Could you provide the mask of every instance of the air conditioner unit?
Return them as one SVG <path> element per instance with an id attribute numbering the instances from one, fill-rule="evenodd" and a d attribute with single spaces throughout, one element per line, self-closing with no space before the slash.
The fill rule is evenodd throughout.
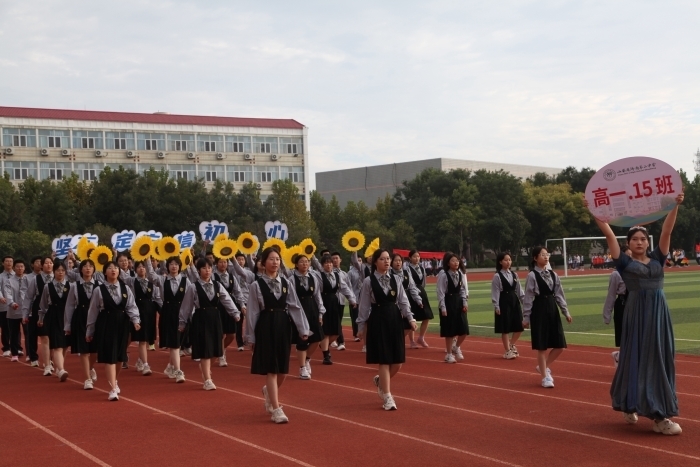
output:
<path id="1" fill-rule="evenodd" d="M 43 148 L 40 150 L 40 154 L 43 156 L 48 156 L 49 154 L 49 150 L 47 148 Z"/>
<path id="2" fill-rule="evenodd" d="M 222 153 L 218 153 L 217 152 L 216 157 L 218 160 L 222 160 L 225 159 L 225 155 Z"/>
<path id="3" fill-rule="evenodd" d="M 165 157 L 165 153 L 163 151 L 159 151 L 156 153 L 156 157 L 160 159 L 166 158 Z"/>
<path id="4" fill-rule="evenodd" d="M 280 157 L 276 154 L 272 154 L 271 156 L 271 160 L 273 161 L 277 161 L 279 158 Z"/>
<path id="5" fill-rule="evenodd" d="M 5 155 L 13 155 L 14 153 L 14 149 L 9 147 L 5 149 L 4 152 Z"/>
<path id="6" fill-rule="evenodd" d="M 298 157 L 298 155 L 300 154 L 297 153 L 293 154 L 293 157 Z"/>
<path id="7" fill-rule="evenodd" d="M 256 189 L 260 190 L 261 188 L 262 190 L 262 185 L 261 183 L 257 183 L 256 185 Z"/>
<path id="8" fill-rule="evenodd" d="M 95 157 L 103 157 L 104 155 L 103 151 L 99 150 L 96 150 L 95 153 Z"/>
<path id="9" fill-rule="evenodd" d="M 252 156 L 249 154 L 247 153 L 243 155 L 244 159 L 245 160 L 252 160 Z"/>
<path id="10" fill-rule="evenodd" d="M 188 152 L 187 154 L 187 158 L 190 159 L 195 159 L 196 155 L 194 152 Z"/>
<path id="11" fill-rule="evenodd" d="M 64 156 L 70 156 L 70 151 L 68 149 L 64 149 L 61 151 L 61 155 Z"/>
<path id="12" fill-rule="evenodd" d="M 135 156 L 135 155 L 134 151 L 127 151 L 126 153 L 126 157 L 129 158 L 134 158 Z"/>

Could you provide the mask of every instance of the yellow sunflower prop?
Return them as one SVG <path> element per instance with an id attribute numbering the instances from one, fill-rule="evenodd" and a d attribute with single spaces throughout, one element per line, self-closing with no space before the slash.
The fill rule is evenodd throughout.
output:
<path id="1" fill-rule="evenodd" d="M 351 230 L 344 234 L 341 241 L 343 247 L 348 251 L 352 252 L 359 251 L 365 244 L 365 239 L 364 235 L 360 232 L 355 230 Z"/>
<path id="2" fill-rule="evenodd" d="M 191 249 L 187 248 L 180 253 L 180 258 L 182 265 L 182 269 L 184 269 L 188 267 L 193 261 L 193 255 L 192 257 Z"/>
<path id="3" fill-rule="evenodd" d="M 159 241 L 155 241 L 154 243 L 153 241 L 153 247 L 151 256 L 155 259 L 159 261 L 164 261 L 168 258 L 161 254 L 160 249 Z"/>
<path id="4" fill-rule="evenodd" d="M 295 262 L 297 258 L 301 255 L 303 255 L 303 251 L 300 245 L 297 245 L 283 250 L 282 255 L 282 259 L 286 268 L 291 269 L 295 268 Z"/>
<path id="5" fill-rule="evenodd" d="M 306 238 L 298 245 L 302 251 L 301 252 L 301 253 L 310 258 L 313 256 L 316 250 L 316 246 L 310 238 Z"/>
<path id="6" fill-rule="evenodd" d="M 161 255 L 167 259 L 173 256 L 178 256 L 180 252 L 180 243 L 173 237 L 168 236 L 161 239 L 158 244 L 158 249 Z"/>
<path id="7" fill-rule="evenodd" d="M 112 260 L 113 254 L 111 250 L 107 246 L 101 245 L 92 250 L 90 254 L 90 259 L 94 262 L 95 266 L 98 271 L 102 271 L 105 264 Z"/>
<path id="8" fill-rule="evenodd" d="M 379 238 L 375 238 L 370 244 L 367 248 L 364 255 L 365 258 L 370 257 L 374 254 L 374 253 L 380 246 L 380 242 Z"/>
<path id="9" fill-rule="evenodd" d="M 268 248 L 274 246 L 278 246 L 280 250 L 280 252 L 282 252 L 286 249 L 286 245 L 285 242 L 279 239 L 275 238 L 271 238 L 267 240 L 266 240 L 262 247 L 263 251 Z"/>
<path id="10" fill-rule="evenodd" d="M 98 246 L 93 243 L 89 241 L 87 237 L 82 237 L 79 241 L 77 245 L 77 254 L 79 259 L 83 260 L 89 258 L 90 253 Z"/>
<path id="11" fill-rule="evenodd" d="M 258 249 L 260 245 L 258 240 L 249 232 L 244 232 L 239 236 L 237 240 L 237 244 L 239 249 L 242 253 L 247 255 L 252 254 Z"/>
<path id="12" fill-rule="evenodd" d="M 215 258 L 228 260 L 234 258 L 238 248 L 236 241 L 229 239 L 224 239 L 226 240 L 221 240 L 215 243 L 212 252 Z"/>
<path id="13" fill-rule="evenodd" d="M 229 238 L 229 234 L 225 232 L 216 236 L 214 240 L 214 243 L 216 243 L 220 241 L 225 240 Z"/>
<path id="14" fill-rule="evenodd" d="M 147 260 L 153 253 L 154 246 L 152 240 L 147 234 L 138 238 L 134 241 L 130 250 L 131 256 L 136 261 L 143 261 Z"/>

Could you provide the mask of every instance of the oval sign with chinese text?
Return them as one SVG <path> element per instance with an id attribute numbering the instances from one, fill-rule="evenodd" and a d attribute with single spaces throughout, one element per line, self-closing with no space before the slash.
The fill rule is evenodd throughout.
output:
<path id="1" fill-rule="evenodd" d="M 650 157 L 632 157 L 618 160 L 607 165 L 596 172 L 587 185 L 585 195 L 590 211 L 597 219 L 619 227 L 629 227 L 651 223 L 666 216 L 675 206 L 675 198 L 682 190 L 682 181 L 677 171 L 665 162 Z"/>

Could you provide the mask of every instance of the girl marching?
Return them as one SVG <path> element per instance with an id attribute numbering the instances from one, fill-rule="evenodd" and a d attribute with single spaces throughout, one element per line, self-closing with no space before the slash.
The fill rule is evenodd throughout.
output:
<path id="1" fill-rule="evenodd" d="M 494 332 L 501 335 L 505 351 L 503 359 L 515 359 L 519 354 L 515 345 L 523 331 L 522 303 L 524 296 L 517 274 L 511 271 L 512 260 L 509 253 L 499 253 L 496 262 L 496 273 L 492 281 L 491 292 L 492 303 L 494 307 L 495 319 Z M 509 337 L 512 332 L 512 338 Z"/>
<path id="2" fill-rule="evenodd" d="M 48 327 L 38 326 L 39 308 L 44 289 L 49 282 L 53 280 L 53 261 L 51 257 L 44 257 L 42 260 L 42 269 L 41 273 L 36 275 L 29 283 L 23 309 L 23 315 L 27 320 L 27 339 L 35 341 L 38 337 L 40 341 L 38 349 L 38 355 L 44 368 L 44 376 L 51 376 L 53 369 L 50 358 L 50 353 L 48 337 Z M 31 360 L 31 366 L 39 366 L 38 360 Z M 31 352 L 31 347 L 28 347 L 28 351 Z"/>
<path id="3" fill-rule="evenodd" d="M 414 319 L 415 319 L 415 312 L 423 307 L 422 298 L 418 289 L 414 283 L 411 274 L 403 268 L 403 258 L 399 253 L 394 253 L 391 258 L 391 273 L 396 276 L 396 280 L 400 281 L 409 301 Z M 414 340 L 414 330 L 411 324 L 408 320 L 404 320 L 404 336 L 410 336 L 410 348 L 415 349 L 419 347 Z"/>
<path id="4" fill-rule="evenodd" d="M 333 365 L 329 348 L 329 343 L 334 342 L 339 334 L 341 326 L 341 306 L 338 297 L 339 293 L 346 297 L 350 303 L 352 307 L 356 307 L 356 300 L 353 293 L 338 272 L 334 271 L 332 259 L 330 255 L 324 255 L 321 259 L 322 271 L 320 271 L 322 292 L 322 298 L 324 307 L 326 311 L 323 322 L 323 329 L 324 337 L 320 344 L 324 355 L 322 364 L 327 365 Z"/>
<path id="5" fill-rule="evenodd" d="M 209 259 L 201 258 L 196 262 L 196 269 L 199 275 L 199 279 L 188 285 L 180 310 L 179 319 L 179 331 L 183 332 L 187 322 L 191 320 L 190 331 L 190 337 L 192 344 L 192 360 L 200 360 L 200 366 L 204 383 L 203 388 L 208 391 L 216 389 L 211 377 L 211 359 L 223 356 L 223 336 L 220 312 L 221 306 L 234 321 L 240 320 L 240 312 L 234 303 L 232 298 L 220 282 L 212 280 L 212 264 Z"/>
<path id="6" fill-rule="evenodd" d="M 366 364 L 379 364 L 378 374 L 373 378 L 379 396 L 383 401 L 383 408 L 388 411 L 398 409 L 391 393 L 390 380 L 397 374 L 405 360 L 404 330 L 403 319 L 407 320 L 412 329 L 416 330 L 416 322 L 413 318 L 410 305 L 403 288 L 398 282 L 396 275 L 390 273 L 391 261 L 388 251 L 378 248 L 374 253 L 371 261 L 373 272 L 364 280 L 360 300 L 358 322 L 360 338 L 366 338 Z"/>
<path id="7" fill-rule="evenodd" d="M 419 345 L 427 349 L 429 346 L 425 340 L 425 335 L 428 329 L 430 322 L 434 317 L 434 315 L 425 289 L 426 285 L 426 278 L 427 274 L 425 269 L 421 264 L 420 253 L 414 249 L 409 252 L 409 262 L 404 264 L 404 269 L 409 272 L 415 285 L 419 291 L 421 299 L 422 307 L 415 307 L 412 302 L 412 311 L 416 320 L 421 322 L 419 337 L 414 341 Z M 412 330 L 409 335 L 413 342 L 414 333 Z"/>
<path id="8" fill-rule="evenodd" d="M 440 271 L 437 281 L 437 295 L 440 312 L 440 334 L 445 340 L 446 355 L 444 361 L 448 363 L 453 363 L 464 358 L 460 347 L 469 332 L 467 316 L 468 308 L 468 296 L 467 281 L 459 258 L 451 252 L 446 252 L 442 261 L 444 268 Z"/>
<path id="9" fill-rule="evenodd" d="M 117 379 L 121 369 L 121 363 L 125 362 L 130 330 L 130 320 L 136 330 L 140 329 L 139 313 L 133 294 L 123 281 L 119 280 L 120 268 L 116 262 L 110 261 L 103 266 L 103 271 L 106 281 L 95 288 L 91 297 L 86 329 L 86 339 L 88 343 L 95 341 L 98 362 L 105 364 L 106 377 L 111 389 L 108 395 L 108 401 L 118 401 L 120 392 Z"/>
<path id="10" fill-rule="evenodd" d="M 241 317 L 246 312 L 245 300 L 236 274 L 229 271 L 229 262 L 225 259 L 216 259 L 216 270 L 213 274 L 213 279 L 220 284 L 232 299 L 237 310 L 240 310 L 239 319 L 235 320 L 228 312 L 223 303 L 219 302 L 220 319 L 222 324 L 223 340 L 223 352 L 219 359 L 219 367 L 227 367 L 226 350 L 229 346 L 236 338 Z"/>
<path id="11" fill-rule="evenodd" d="M 550 368 L 551 364 L 560 356 L 566 346 L 565 338 L 559 313 L 559 308 L 569 324 L 572 321 L 560 281 L 554 271 L 547 269 L 550 255 L 544 247 L 535 247 L 532 252 L 531 270 L 527 277 L 523 303 L 523 328 L 531 328 L 531 341 L 532 349 L 538 351 L 538 365 L 535 370 L 542 376 L 542 386 L 546 388 L 554 388 L 554 382 Z M 548 355 L 547 349 L 551 349 Z"/>
<path id="12" fill-rule="evenodd" d="M 253 351 L 251 370 L 252 374 L 266 375 L 267 384 L 261 389 L 265 398 L 265 408 L 274 423 L 285 423 L 289 421 L 279 403 L 279 388 L 285 380 L 289 367 L 292 327 L 290 319 L 294 322 L 301 340 L 305 342 L 311 334 L 306 316 L 297 298 L 295 287 L 290 287 L 289 281 L 279 275 L 281 257 L 276 249 L 269 247 L 263 251 L 260 259 L 264 270 L 260 278 L 256 279 L 249 287 L 248 316 L 246 327 L 246 340 L 251 344 Z"/>
<path id="13" fill-rule="evenodd" d="M 44 287 L 39 306 L 39 314 L 37 326 L 45 331 L 45 336 L 41 340 L 48 340 L 48 346 L 52 354 L 52 360 L 55 366 L 57 376 L 62 383 L 68 378 L 68 373 L 64 368 L 64 360 L 67 349 L 70 345 L 70 340 L 66 335 L 64 328 L 65 309 L 71 286 L 66 279 L 66 269 L 63 263 L 57 262 L 53 264 L 53 280 Z"/>

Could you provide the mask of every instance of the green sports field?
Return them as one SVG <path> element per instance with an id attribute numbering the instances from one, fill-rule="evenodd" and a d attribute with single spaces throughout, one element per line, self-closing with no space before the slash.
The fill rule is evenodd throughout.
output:
<path id="1" fill-rule="evenodd" d="M 564 323 L 567 342 L 573 344 L 592 345 L 608 347 L 614 347 L 614 332 L 613 325 L 604 325 L 602 315 L 602 308 L 607 292 L 609 275 L 593 275 L 562 278 L 562 283 L 573 320 L 571 324 Z M 678 352 L 700 354 L 700 272 L 696 271 L 666 273 L 665 290 L 671 311 L 676 340 L 676 348 Z M 471 335 L 497 337 L 493 332 L 493 310 L 490 297 L 490 281 L 469 281 L 469 322 Z M 433 310 L 437 313 L 437 302 L 434 285 L 428 285 L 427 290 Z M 431 321 L 430 332 L 439 332 L 438 319 Z M 520 339 L 529 340 L 529 331 L 525 331 Z M 521 271 L 519 275 L 524 282 L 525 273 Z"/>

